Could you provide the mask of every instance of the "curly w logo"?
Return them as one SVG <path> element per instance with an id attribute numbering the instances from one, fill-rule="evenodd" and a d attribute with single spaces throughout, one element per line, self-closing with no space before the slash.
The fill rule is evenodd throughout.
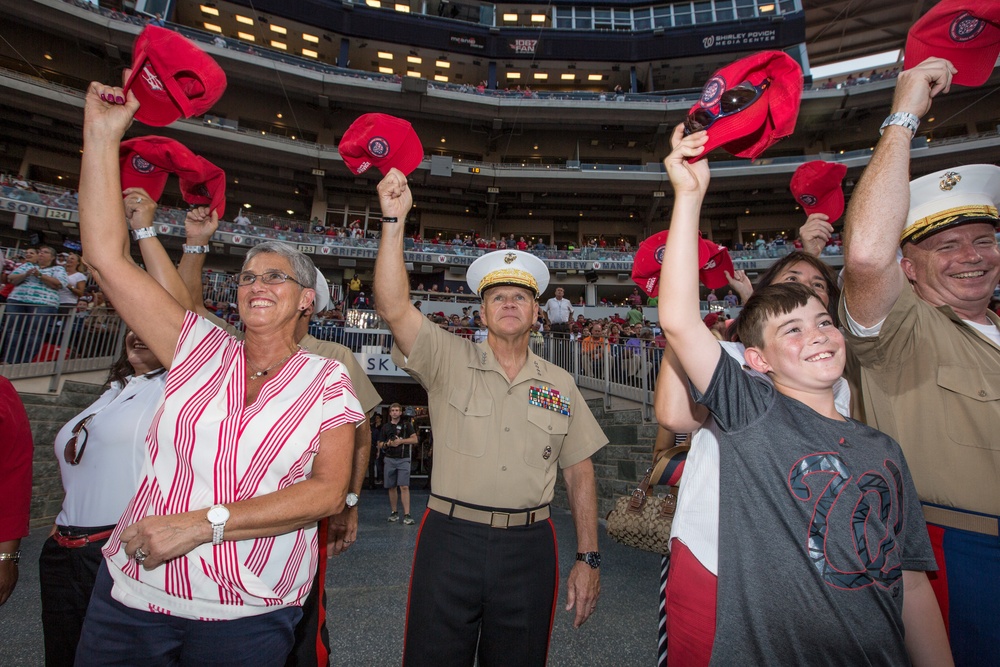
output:
<path id="1" fill-rule="evenodd" d="M 901 566 L 899 557 L 890 558 L 896 548 L 895 536 L 901 531 L 903 521 L 902 502 L 903 486 L 901 471 L 892 461 L 886 460 L 884 470 L 866 472 L 855 480 L 838 454 L 827 452 L 810 455 L 798 460 L 789 473 L 788 482 L 790 490 L 797 500 L 814 504 L 807 542 L 809 558 L 824 581 L 834 587 L 844 589 L 859 589 L 875 584 L 888 589 L 901 578 Z M 837 503 L 859 495 L 850 520 L 850 532 L 843 535 L 831 534 L 830 515 Z M 857 569 L 839 569 L 831 563 L 827 549 L 831 544 L 854 545 Z M 806 480 L 817 475 L 829 477 L 827 483 L 815 498 Z M 845 492 L 856 487 L 859 492 L 844 496 Z"/>

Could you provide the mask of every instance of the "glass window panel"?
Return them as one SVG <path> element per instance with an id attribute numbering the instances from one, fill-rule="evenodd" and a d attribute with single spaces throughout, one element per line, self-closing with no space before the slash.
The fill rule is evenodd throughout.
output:
<path id="1" fill-rule="evenodd" d="M 674 25 L 676 26 L 691 25 L 693 21 L 692 15 L 692 11 L 690 3 L 674 4 Z"/>
<path id="2" fill-rule="evenodd" d="M 735 19 L 735 13 L 733 3 L 733 0 L 715 0 L 716 21 L 730 21 Z"/>
<path id="3" fill-rule="evenodd" d="M 694 4 L 695 18 L 695 22 L 699 24 L 704 24 L 711 23 L 714 21 L 712 9 L 712 4 L 709 0 L 708 2 L 697 2 Z"/>
<path id="4" fill-rule="evenodd" d="M 671 6 L 660 6 L 653 8 L 653 23 L 655 28 L 668 28 L 672 26 L 671 11 Z"/>
<path id="5" fill-rule="evenodd" d="M 593 21 L 589 12 L 581 16 L 581 11 L 577 11 L 575 22 L 575 29 L 588 30 L 592 29 Z"/>
<path id="6" fill-rule="evenodd" d="M 652 23 L 650 18 L 648 14 L 644 16 L 634 16 L 634 30 L 638 31 L 649 30 L 652 28 Z"/>
<path id="7" fill-rule="evenodd" d="M 614 22 L 614 26 L 616 30 L 631 30 L 632 24 L 631 12 L 627 9 L 615 9 L 613 14 Z"/>
<path id="8" fill-rule="evenodd" d="M 754 0 L 736 0 L 737 17 L 742 18 L 753 18 L 756 14 L 756 9 Z"/>
<path id="9" fill-rule="evenodd" d="M 794 0 L 781 0 L 779 4 L 782 13 L 788 13 L 796 11 L 795 2 Z"/>

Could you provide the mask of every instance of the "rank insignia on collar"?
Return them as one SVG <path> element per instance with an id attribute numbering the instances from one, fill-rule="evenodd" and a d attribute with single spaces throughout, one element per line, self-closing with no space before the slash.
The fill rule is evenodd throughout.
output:
<path id="1" fill-rule="evenodd" d="M 535 406 L 544 408 L 567 416 L 571 416 L 570 398 L 562 396 L 558 390 L 544 385 L 540 387 L 531 386 L 529 389 L 529 404 Z"/>

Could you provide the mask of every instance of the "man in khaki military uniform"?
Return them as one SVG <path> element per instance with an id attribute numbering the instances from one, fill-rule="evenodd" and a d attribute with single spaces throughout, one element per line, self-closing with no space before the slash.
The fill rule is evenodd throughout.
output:
<path id="1" fill-rule="evenodd" d="M 932 58 L 899 75 L 891 114 L 883 126 L 884 132 L 850 202 L 845 232 L 845 267 L 841 319 L 849 329 L 847 340 L 862 365 L 860 383 L 867 422 L 899 441 L 922 502 L 940 572 L 928 573 L 947 624 L 956 665 L 1000 664 L 1000 540 L 998 536 L 1000 490 L 1000 319 L 987 308 L 1000 276 L 1000 257 L 995 236 L 1000 198 L 1000 168 L 992 165 L 970 165 L 935 172 L 909 183 L 909 148 L 920 118 L 930 110 L 932 97 L 949 89 L 955 69 L 947 60 Z M 897 264 L 896 253 L 901 246 L 903 257 Z"/>
<path id="2" fill-rule="evenodd" d="M 377 187 L 384 220 L 374 283 L 378 311 L 395 335 L 394 361 L 426 387 L 435 446 L 432 494 L 420 527 L 411 579 L 403 658 L 406 667 L 465 667 L 474 664 L 545 665 L 558 585 L 558 567 L 554 529 L 548 514 L 559 464 L 563 471 L 577 534 L 578 560 L 568 578 L 567 610 L 574 608 L 577 628 L 594 612 L 599 592 L 596 492 L 591 455 L 608 442 L 568 373 L 529 352 L 529 331 L 538 314 L 537 296 L 545 289 L 549 276 L 546 266 L 534 255 L 511 250 L 489 253 L 472 264 L 467 273 L 469 285 L 482 299 L 481 316 L 489 331 L 485 343 L 475 344 L 434 326 L 410 305 L 408 279 L 403 260 L 403 222 L 413 203 L 404 174 L 393 168 Z"/>
<path id="3" fill-rule="evenodd" d="M 328 555 L 340 555 L 356 541 L 358 521 L 357 506 L 369 459 L 371 438 L 369 420 L 365 419 L 356 425 L 353 467 L 345 510 L 319 523 L 318 539 L 320 547 L 319 565 L 312 589 L 302 605 L 303 616 L 296 628 L 295 644 L 287 662 L 287 666 L 326 664 L 329 660 L 330 646 L 325 621 L 326 598 L 325 591 L 326 563 Z M 202 299 L 202 269 L 211 238 L 218 226 L 217 216 L 206 207 L 198 207 L 189 212 L 185 220 L 186 241 L 183 256 L 176 269 L 163 247 L 155 236 L 140 239 L 138 243 L 148 272 L 187 308 L 208 319 L 234 336 L 242 337 L 242 332 L 206 310 Z M 313 354 L 338 361 L 345 366 L 357 397 L 367 415 L 381 403 L 380 396 L 349 348 L 333 342 L 320 340 L 308 334 L 308 325 L 312 316 L 326 309 L 330 303 L 330 288 L 317 268 L 316 297 L 314 304 L 303 313 L 296 330 L 300 346 Z M 141 209 L 141 214 L 129 217 L 129 223 L 134 229 L 152 224 L 157 203 L 147 196 L 134 207 Z"/>

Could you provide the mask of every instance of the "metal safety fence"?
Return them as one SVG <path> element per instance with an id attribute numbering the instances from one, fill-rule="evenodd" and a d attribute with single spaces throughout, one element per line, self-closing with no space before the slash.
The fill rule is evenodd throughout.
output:
<path id="1" fill-rule="evenodd" d="M 126 325 L 114 312 L 95 309 L 89 312 L 53 313 L 38 312 L 37 308 L 8 303 L 0 307 L 0 373 L 9 379 L 51 376 L 49 391 L 57 389 L 62 374 L 89 371 L 108 371 L 121 352 Z"/>

